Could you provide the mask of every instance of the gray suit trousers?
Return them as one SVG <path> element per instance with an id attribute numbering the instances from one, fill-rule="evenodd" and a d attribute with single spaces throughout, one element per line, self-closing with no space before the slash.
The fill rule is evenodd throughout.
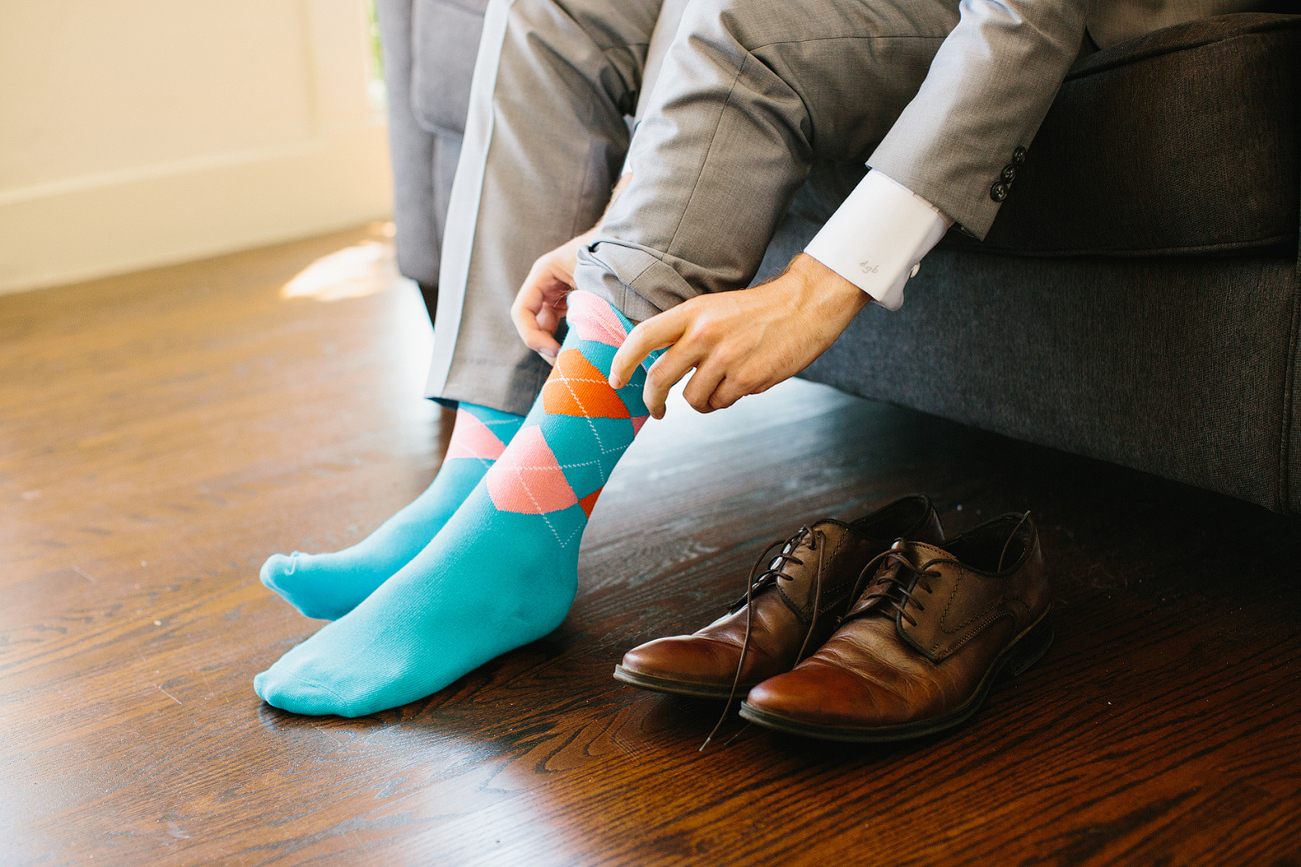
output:
<path id="1" fill-rule="evenodd" d="M 607 214 L 595 243 L 581 254 L 575 278 L 579 288 L 600 294 L 637 321 L 701 293 L 742 288 L 752 281 L 797 192 L 828 215 L 861 178 L 870 155 L 917 92 L 941 43 L 959 21 L 958 0 L 688 0 L 686 4 L 657 0 L 495 0 L 488 7 L 471 93 L 470 110 L 444 237 L 434 355 L 427 392 L 431 397 L 476 403 L 523 414 L 537 394 L 550 368 L 518 341 L 507 309 L 536 257 L 597 224 L 625 159 L 633 178 Z M 633 136 L 625 116 L 639 116 Z"/>

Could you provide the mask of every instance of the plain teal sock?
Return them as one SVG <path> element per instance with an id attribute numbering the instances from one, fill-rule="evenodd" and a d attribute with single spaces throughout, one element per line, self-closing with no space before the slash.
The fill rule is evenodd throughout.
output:
<path id="1" fill-rule="evenodd" d="M 641 396 L 644 373 L 616 392 L 606 381 L 613 356 L 632 325 L 609 304 L 586 292 L 574 292 L 569 299 L 569 332 L 541 396 L 503 455 L 426 548 L 346 616 L 326 626 L 254 679 L 255 690 L 269 704 L 295 713 L 355 717 L 402 705 L 436 692 L 493 657 L 546 635 L 562 622 L 576 593 L 579 542 L 597 495 L 647 415 Z"/>
<path id="2" fill-rule="evenodd" d="M 349 612 L 426 547 L 487 472 L 524 421 L 522 416 L 461 402 L 447 453 L 434 482 L 414 501 L 402 509 L 360 543 L 338 552 L 327 554 L 275 554 L 263 564 L 260 575 L 263 584 L 275 591 L 308 617 L 333 620 Z"/>

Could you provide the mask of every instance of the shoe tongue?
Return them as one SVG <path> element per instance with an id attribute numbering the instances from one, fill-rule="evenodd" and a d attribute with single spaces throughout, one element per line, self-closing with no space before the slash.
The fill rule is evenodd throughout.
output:
<path id="1" fill-rule="evenodd" d="M 910 591 L 919 578 L 915 569 L 908 569 L 894 556 L 888 556 L 882 560 L 845 616 L 871 616 L 875 613 L 893 620 L 897 615 L 897 608 L 889 601 L 902 602 L 903 597 L 899 591 L 899 585 Z M 914 567 L 919 566 L 920 554 L 912 545 L 901 539 L 893 543 L 890 550 L 899 553 Z"/>
<path id="2" fill-rule="evenodd" d="M 844 523 L 830 519 L 826 519 L 813 524 L 811 528 L 816 534 L 820 534 L 827 547 L 827 554 L 837 549 L 845 538 L 852 532 Z M 811 544 L 810 537 L 812 533 L 808 535 L 802 544 Z"/>
<path id="3" fill-rule="evenodd" d="M 831 567 L 831 554 L 838 550 L 850 530 L 842 523 L 832 520 L 825 520 L 812 525 L 811 532 L 804 534 L 793 548 L 785 546 L 782 552 L 795 559 L 788 560 L 781 566 L 780 573 L 792 579 L 779 581 L 782 594 L 798 607 L 804 608 L 812 603 L 815 590 L 813 578 L 818 572 L 819 557 L 822 558 L 824 572 Z"/>
<path id="4" fill-rule="evenodd" d="M 827 553 L 836 549 L 845 535 L 849 532 L 848 528 L 839 522 L 828 519 L 811 525 L 809 531 L 794 537 L 794 545 L 789 541 L 781 548 L 781 553 L 792 555 L 808 563 L 810 559 L 806 554 L 813 554 L 814 563 L 819 549 L 825 542 Z"/>

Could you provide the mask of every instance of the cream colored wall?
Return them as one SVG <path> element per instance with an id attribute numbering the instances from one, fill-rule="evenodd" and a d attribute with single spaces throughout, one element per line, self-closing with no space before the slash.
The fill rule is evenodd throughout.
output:
<path id="1" fill-rule="evenodd" d="M 382 108 L 368 97 L 369 36 L 364 0 L 0 0 L 0 292 L 28 289 L 174 262 L 326 231 L 385 216 L 391 209 L 391 183 Z"/>

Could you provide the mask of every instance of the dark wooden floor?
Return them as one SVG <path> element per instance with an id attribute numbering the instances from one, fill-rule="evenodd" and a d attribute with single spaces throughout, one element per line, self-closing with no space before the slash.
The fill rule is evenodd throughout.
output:
<path id="1" fill-rule="evenodd" d="M 360 231 L 197 264 L 0 299 L 0 858 L 3 865 L 360 864 L 654 865 L 867 864 L 1301 864 L 1301 522 L 1223 498 L 796 382 L 707 418 L 674 404 L 665 423 L 649 425 L 607 487 L 583 545 L 579 600 L 556 634 L 481 668 L 436 697 L 355 722 L 294 717 L 260 704 L 251 677 L 317 628 L 258 584 L 258 565 L 272 551 L 333 549 L 353 542 L 422 489 L 436 470 L 447 422 L 418 395 L 430 335 L 414 288 L 368 272 L 367 247 L 342 299 L 283 298 L 285 282 L 321 256 L 373 237 Z M 652 636 L 699 627 L 737 592 L 757 547 L 822 514 L 851 516 L 913 490 L 930 492 L 952 531 L 1007 510 L 1034 509 L 1056 582 L 1058 641 L 1042 663 L 998 690 L 970 724 L 946 736 L 888 748 L 816 744 L 745 728 L 730 746 L 696 752 L 718 711 L 717 704 L 668 699 L 616 685 L 609 674 L 625 649 Z M 340 289 L 337 269 L 315 287 Z"/>

